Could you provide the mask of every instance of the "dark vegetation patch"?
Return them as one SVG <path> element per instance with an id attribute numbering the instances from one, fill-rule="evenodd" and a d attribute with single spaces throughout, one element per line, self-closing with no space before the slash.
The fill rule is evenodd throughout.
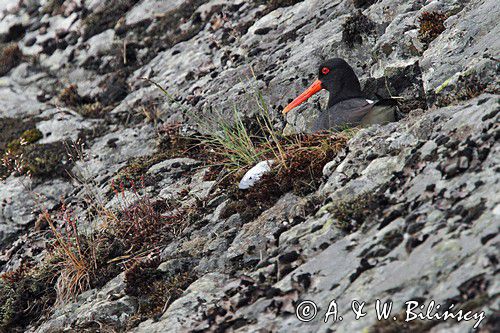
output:
<path id="1" fill-rule="evenodd" d="M 25 34 L 27 28 L 20 23 L 12 25 L 9 29 L 8 32 L 2 35 L 0 35 L 0 43 L 7 43 L 16 42 L 23 38 Z"/>
<path id="2" fill-rule="evenodd" d="M 394 68 L 387 68 L 385 71 L 385 76 L 380 78 L 369 78 L 365 83 L 363 89 L 364 95 L 373 100 L 388 99 L 395 97 L 404 97 L 392 99 L 397 103 L 400 114 L 405 115 L 418 108 L 427 109 L 427 96 L 424 92 L 421 69 L 417 63 L 403 68 L 398 67 Z"/>
<path id="3" fill-rule="evenodd" d="M 183 217 L 179 209 L 162 200 L 154 200 L 146 196 L 140 196 L 137 192 L 137 201 L 133 203 L 124 205 L 112 219 L 113 229 L 113 235 L 124 242 L 126 248 L 132 252 L 142 252 L 151 249 L 152 246 L 156 246 L 167 243 L 174 238 L 172 234 L 176 233 L 176 228 L 182 229 L 183 225 Z M 115 194 L 120 195 L 119 190 Z M 132 186 L 132 191 L 136 191 Z"/>
<path id="4" fill-rule="evenodd" d="M 38 179 L 45 179 L 62 177 L 64 178 L 69 177 L 68 171 L 72 168 L 72 162 L 68 155 L 68 148 L 70 143 L 65 141 L 43 144 L 38 144 L 35 142 L 42 138 L 42 134 L 37 128 L 24 131 L 18 139 L 15 139 L 8 143 L 5 151 L 2 155 L 2 165 L 0 168 L 0 179 L 6 178 L 12 173 L 17 175 L 21 174 L 25 174 Z"/>
<path id="5" fill-rule="evenodd" d="M 106 111 L 111 107 L 105 107 L 102 103 L 91 98 L 85 96 L 81 96 L 78 92 L 78 86 L 75 84 L 71 84 L 62 90 L 59 94 L 58 98 L 59 102 L 65 106 L 73 109 L 84 117 L 89 118 L 101 118 L 106 115 Z"/>
<path id="6" fill-rule="evenodd" d="M 21 267 L 11 272 L 4 273 L 0 275 L 0 332 L 22 332 L 24 327 L 40 318 L 43 313 L 47 311 L 54 304 L 56 297 L 56 293 L 54 287 L 54 266 L 47 265 L 43 267 L 33 268 L 23 263 Z"/>
<path id="7" fill-rule="evenodd" d="M 356 8 L 367 8 L 376 3 L 379 0 L 353 0 L 353 3 Z"/>
<path id="8" fill-rule="evenodd" d="M 68 107 L 75 107 L 91 102 L 91 100 L 87 98 L 80 96 L 78 92 L 78 87 L 76 84 L 72 84 L 67 87 L 63 89 L 60 93 L 58 97 L 59 101 L 64 105 Z"/>
<path id="9" fill-rule="evenodd" d="M 185 225 L 185 221 L 189 218 L 190 214 L 161 200 L 156 200 L 140 193 L 135 183 L 132 188 L 135 198 L 131 199 L 125 199 L 123 183 L 113 190 L 120 203 L 117 208 L 112 210 L 101 207 L 92 207 L 95 212 L 104 222 L 104 227 L 90 236 L 83 236 L 74 231 L 76 222 L 71 220 L 71 215 L 63 214 L 56 218 L 46 217 L 48 225 L 68 224 L 73 243 L 82 249 L 80 253 L 83 261 L 94 263 L 87 267 L 89 276 L 89 287 L 95 288 L 100 287 L 118 274 L 141 262 L 144 258 L 156 256 L 160 248 L 174 239 Z M 68 247 L 63 238 L 57 237 L 57 246 L 63 248 Z M 63 260 L 70 260 L 64 256 Z M 57 235 L 57 231 L 51 231 Z"/>
<path id="10" fill-rule="evenodd" d="M 372 33 L 375 28 L 375 23 L 369 19 L 369 18 L 362 14 L 361 10 L 358 10 L 355 14 L 350 16 L 343 25 L 342 41 L 352 48 L 356 44 L 362 44 L 363 40 L 363 35 L 367 35 Z"/>
<path id="11" fill-rule="evenodd" d="M 455 85 L 450 85 L 452 89 L 446 87 L 441 91 L 433 96 L 435 100 L 435 105 L 439 107 L 443 107 L 454 104 L 474 98 L 484 93 L 489 93 L 496 94 L 500 93 L 498 89 L 491 88 L 485 83 L 481 79 L 476 73 L 471 75 L 461 75 Z"/>
<path id="12" fill-rule="evenodd" d="M 84 32 L 84 36 L 85 40 L 106 30 L 114 27 L 117 22 L 122 16 L 126 14 L 128 10 L 134 6 L 139 0 L 122 0 L 118 1 L 109 1 L 99 10 L 91 13 L 83 19 L 82 25 L 85 26 Z"/>
<path id="13" fill-rule="evenodd" d="M 349 233 L 353 232 L 359 229 L 364 223 L 374 219 L 374 217 L 389 205 L 385 196 L 377 192 L 373 193 L 366 193 L 348 201 L 336 201 L 329 204 L 327 210 L 336 221 L 336 226 L 342 230 Z"/>
<path id="14" fill-rule="evenodd" d="M 62 5 L 64 4 L 65 0 L 49 0 L 45 5 L 42 10 L 42 13 L 48 14 L 52 16 L 62 14 L 61 8 L 62 10 Z"/>
<path id="15" fill-rule="evenodd" d="M 419 39 L 426 47 L 446 29 L 444 25 L 444 21 L 448 18 L 448 14 L 444 13 L 436 12 L 423 12 L 419 20 L 420 25 L 419 32 Z"/>
<path id="16" fill-rule="evenodd" d="M 19 47 L 16 43 L 9 43 L 11 44 L 1 45 L 0 43 L 0 76 L 7 74 L 11 69 L 19 65 L 23 58 L 23 54 Z"/>
<path id="17" fill-rule="evenodd" d="M 72 164 L 68 157 L 68 142 L 57 142 L 45 144 L 36 144 L 43 136 L 39 129 L 34 128 L 26 130 L 17 138 L 10 141 L 6 146 L 2 156 L 2 165 L 0 168 L 0 178 L 5 178 L 13 172 L 17 174 L 27 173 L 29 175 L 37 178 L 46 179 L 53 177 L 67 177 L 68 175 L 66 171 L 70 169 Z"/>
<path id="18" fill-rule="evenodd" d="M 68 152 L 67 148 L 69 143 L 62 141 L 44 144 L 33 144 L 21 147 L 23 168 L 28 171 L 30 175 L 38 178 L 47 179 L 61 177 L 65 178 L 69 177 L 67 172 L 72 168 L 72 163 L 68 156 Z"/>
<path id="19" fill-rule="evenodd" d="M 286 7 L 291 6 L 303 1 L 304 0 L 266 0 L 268 6 L 268 10 L 274 10 L 282 7 Z"/>
<path id="20" fill-rule="evenodd" d="M 25 131 L 34 129 L 36 122 L 34 119 L 26 120 L 15 118 L 0 118 L 0 153 L 6 149 L 8 144 L 15 140 L 20 138 Z"/>
<path id="21" fill-rule="evenodd" d="M 139 303 L 139 310 L 128 322 L 128 328 L 132 328 L 148 318 L 156 318 L 160 317 L 170 304 L 182 295 L 184 291 L 190 284 L 196 280 L 196 276 L 192 272 L 186 271 L 173 275 L 168 272 L 164 272 L 157 269 L 160 262 L 159 260 L 151 260 L 136 264 L 126 271 L 125 275 L 126 289 L 126 293 L 137 298 Z"/>

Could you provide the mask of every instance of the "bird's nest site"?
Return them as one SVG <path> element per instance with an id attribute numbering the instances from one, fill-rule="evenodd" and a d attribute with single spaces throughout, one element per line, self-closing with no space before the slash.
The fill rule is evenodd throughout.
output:
<path id="1" fill-rule="evenodd" d="M 322 177 L 323 168 L 327 162 L 331 161 L 335 156 L 345 145 L 349 139 L 349 135 L 342 133 L 318 133 L 316 134 L 301 134 L 290 138 L 282 139 L 281 149 L 277 152 L 269 153 L 268 158 L 275 158 L 275 163 L 271 171 L 263 176 L 256 185 L 246 190 L 239 190 L 234 185 L 228 189 L 231 202 L 223 212 L 222 217 L 226 218 L 236 213 L 240 214 L 244 221 L 249 221 L 270 207 L 284 194 L 290 192 L 300 196 L 305 196 L 315 191 L 319 185 Z"/>

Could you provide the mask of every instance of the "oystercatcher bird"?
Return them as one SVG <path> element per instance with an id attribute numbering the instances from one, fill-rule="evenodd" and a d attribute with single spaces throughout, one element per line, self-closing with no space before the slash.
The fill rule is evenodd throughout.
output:
<path id="1" fill-rule="evenodd" d="M 341 130 L 347 127 L 364 126 L 375 124 L 384 124 L 396 120 L 396 101 L 392 99 L 382 99 L 378 101 L 373 101 L 366 99 L 361 90 L 359 81 L 353 69 L 345 60 L 336 58 L 325 61 L 319 68 L 318 78 L 312 85 L 289 104 L 283 111 L 284 115 L 294 108 L 298 106 L 323 89 L 329 90 L 328 110 L 322 111 L 312 128 L 310 132 L 333 129 L 336 130 Z"/>

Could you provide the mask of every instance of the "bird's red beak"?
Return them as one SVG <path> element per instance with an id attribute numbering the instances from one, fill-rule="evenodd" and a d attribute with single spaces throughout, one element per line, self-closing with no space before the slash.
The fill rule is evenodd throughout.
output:
<path id="1" fill-rule="evenodd" d="M 287 113 L 294 108 L 298 106 L 307 100 L 312 96 L 321 90 L 322 90 L 322 83 L 320 80 L 316 80 L 314 83 L 295 99 L 288 105 L 287 105 L 283 111 L 283 115 Z"/>

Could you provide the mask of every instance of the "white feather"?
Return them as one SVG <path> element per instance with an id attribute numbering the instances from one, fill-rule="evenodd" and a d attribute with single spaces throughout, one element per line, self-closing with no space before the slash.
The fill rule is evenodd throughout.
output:
<path id="1" fill-rule="evenodd" d="M 239 184 L 239 189 L 248 189 L 254 186 L 262 177 L 264 175 L 270 172 L 271 168 L 274 163 L 274 160 L 265 160 L 267 161 L 262 161 L 257 164 L 253 167 L 244 175 Z"/>

